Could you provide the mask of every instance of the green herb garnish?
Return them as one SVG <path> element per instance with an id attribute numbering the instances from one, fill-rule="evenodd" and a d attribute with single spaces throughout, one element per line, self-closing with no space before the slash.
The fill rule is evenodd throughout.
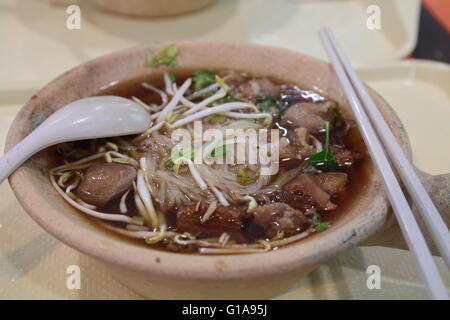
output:
<path id="1" fill-rule="evenodd" d="M 39 168 L 40 175 L 44 177 L 47 175 L 45 168 Z"/>
<path id="2" fill-rule="evenodd" d="M 330 134 L 329 123 L 327 120 L 326 125 L 326 140 L 325 147 L 322 151 L 312 155 L 309 157 L 304 168 L 305 171 L 310 171 L 314 169 L 324 172 L 334 171 L 338 169 L 338 164 L 334 156 L 331 151 L 329 144 L 329 136 Z"/>
<path id="3" fill-rule="evenodd" d="M 176 58 L 179 52 L 178 48 L 174 44 L 170 44 L 161 49 L 155 54 L 150 49 L 146 49 L 146 65 L 152 67 L 156 67 L 162 65 L 166 65 L 172 67 L 176 66 L 177 62 Z"/>
<path id="4" fill-rule="evenodd" d="M 215 72 L 211 69 L 205 69 L 194 72 L 193 81 L 195 90 L 199 90 L 204 88 L 216 82 Z"/>
<path id="5" fill-rule="evenodd" d="M 195 149 L 191 148 L 192 147 L 187 147 L 180 151 L 174 156 L 165 163 L 165 167 L 169 169 L 172 169 L 174 165 L 176 160 L 183 157 L 184 158 L 186 158 L 190 160 L 194 160 L 195 156 Z"/>
<path id="6" fill-rule="evenodd" d="M 243 185 L 248 185 L 253 183 L 256 182 L 256 178 L 255 178 L 245 169 L 240 169 L 237 174 L 238 182 L 239 183 Z"/>
<path id="7" fill-rule="evenodd" d="M 210 157 L 218 157 L 224 155 L 228 150 L 228 146 L 226 145 L 216 147 L 210 154 Z"/>
<path id="8" fill-rule="evenodd" d="M 236 101 L 236 100 L 233 96 L 229 95 L 228 95 L 224 97 L 211 103 L 211 104 L 209 105 L 214 106 L 230 102 Z"/>
<path id="9" fill-rule="evenodd" d="M 226 117 L 222 115 L 218 114 L 214 114 L 216 115 L 213 115 L 210 121 L 210 123 L 215 124 L 223 123 L 226 119 Z"/>
<path id="10" fill-rule="evenodd" d="M 334 107 L 329 109 L 328 112 L 329 115 L 333 122 L 333 127 L 334 129 L 339 131 L 345 129 L 346 124 L 344 119 L 343 118 L 339 109 L 339 105 L 338 102 L 334 101 L 334 103 L 337 105 Z"/>
<path id="11" fill-rule="evenodd" d="M 311 219 L 312 220 L 312 224 L 315 232 L 322 232 L 326 230 L 331 226 L 331 222 L 320 222 L 321 218 L 321 217 L 318 213 L 314 213 Z"/>
<path id="12" fill-rule="evenodd" d="M 173 73 L 169 72 L 168 75 L 169 79 L 173 82 L 177 81 L 176 80 L 176 75 Z"/>
<path id="13" fill-rule="evenodd" d="M 278 117 L 281 113 L 283 110 L 283 106 L 281 102 L 273 97 L 267 96 L 264 97 L 255 99 L 254 103 L 258 107 L 261 112 L 269 113 L 274 117 Z"/>
<path id="14" fill-rule="evenodd" d="M 277 110 L 280 106 L 280 105 L 279 101 L 274 98 L 269 96 L 265 96 L 265 97 L 255 99 L 255 106 L 256 104 L 259 108 L 261 112 L 269 112 L 271 108 L 276 108 Z"/>
<path id="15" fill-rule="evenodd" d="M 328 229 L 331 225 L 331 223 L 329 222 L 323 222 L 314 227 L 315 232 L 322 232 Z"/>

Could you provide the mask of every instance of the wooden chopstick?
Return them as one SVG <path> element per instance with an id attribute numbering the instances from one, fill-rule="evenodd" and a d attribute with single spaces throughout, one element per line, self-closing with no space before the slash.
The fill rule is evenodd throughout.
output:
<path id="1" fill-rule="evenodd" d="M 403 234 L 418 267 L 421 276 L 426 286 L 430 297 L 434 299 L 449 299 L 448 293 L 446 288 L 439 273 L 429 249 L 417 223 L 410 207 L 391 166 L 384 149 L 376 134 L 360 100 L 357 95 L 334 48 L 333 44 L 327 36 L 328 32 L 322 27 L 319 31 L 321 41 L 330 59 L 331 63 L 344 91 L 355 118 L 357 124 L 366 145 L 369 153 L 380 176 L 397 219 Z"/>

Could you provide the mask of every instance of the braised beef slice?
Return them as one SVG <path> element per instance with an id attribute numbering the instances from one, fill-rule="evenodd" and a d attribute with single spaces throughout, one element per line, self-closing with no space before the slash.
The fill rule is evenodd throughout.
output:
<path id="1" fill-rule="evenodd" d="M 240 84 L 237 88 L 237 90 L 242 96 L 250 99 L 255 98 L 267 96 L 271 96 L 271 97 L 279 95 L 281 90 L 280 86 L 277 85 L 268 79 L 264 78 L 254 78 L 246 82 Z"/>
<path id="2" fill-rule="evenodd" d="M 310 220 L 304 215 L 302 211 L 295 209 L 284 203 L 271 203 L 273 204 L 268 204 L 258 207 L 253 214 L 253 222 L 261 226 L 265 229 L 267 238 L 271 238 L 281 233 L 284 236 L 290 236 L 303 231 L 307 229 L 310 224 Z"/>
<path id="3" fill-rule="evenodd" d="M 219 205 L 209 219 L 203 223 L 201 221 L 209 206 L 206 202 L 202 202 L 199 206 L 195 205 L 187 205 L 180 208 L 177 213 L 176 229 L 180 232 L 187 232 L 202 238 L 219 237 L 222 233 L 227 232 L 233 240 L 242 241 L 243 237 L 241 231 L 243 227 L 243 218 L 245 215 L 245 211 L 240 207 L 235 205 L 225 206 Z"/>
<path id="4" fill-rule="evenodd" d="M 361 160 L 363 156 L 361 153 L 349 150 L 342 146 L 335 145 L 331 145 L 333 146 L 330 146 L 331 151 L 335 157 L 337 162 L 341 166 L 349 167 L 353 165 L 357 162 Z"/>
<path id="5" fill-rule="evenodd" d="M 329 108 L 329 104 L 325 104 L 306 102 L 301 102 L 293 105 L 288 108 L 285 113 L 283 117 L 283 121 L 296 128 L 304 128 L 311 132 L 315 132 L 323 130 L 325 127 L 326 120 L 324 118 Z"/>
<path id="6" fill-rule="evenodd" d="M 294 192 L 280 189 L 279 189 L 272 192 L 261 195 L 256 196 L 256 200 L 260 205 L 267 204 L 267 199 L 272 203 L 280 202 L 285 203 L 294 208 L 299 209 L 303 209 L 303 210 L 313 207 L 313 202 L 311 196 L 304 194 Z"/>
<path id="7" fill-rule="evenodd" d="M 324 191 L 331 195 L 335 194 L 344 190 L 346 185 L 348 181 L 348 177 L 346 173 L 338 172 L 331 172 L 327 173 L 317 174 L 313 175 L 313 179 L 317 182 Z"/>
<path id="8" fill-rule="evenodd" d="M 87 169 L 84 174 L 80 184 L 75 191 L 78 197 L 86 203 L 100 207 L 105 205 L 112 200 L 120 196 L 131 187 L 137 173 L 135 168 L 129 165 L 114 163 L 103 163 L 101 164 L 94 164 Z"/>
<path id="9" fill-rule="evenodd" d="M 330 201 L 332 195 L 343 190 L 347 182 L 347 175 L 344 173 L 323 173 L 321 174 L 300 174 L 284 186 L 284 190 L 286 190 L 295 193 L 309 195 L 317 206 L 325 210 L 333 210 L 337 206 Z"/>

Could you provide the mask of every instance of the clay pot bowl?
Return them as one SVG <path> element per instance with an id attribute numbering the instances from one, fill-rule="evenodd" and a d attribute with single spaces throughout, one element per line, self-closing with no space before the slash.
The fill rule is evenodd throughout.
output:
<path id="1" fill-rule="evenodd" d="M 387 200 L 378 176 L 375 172 L 370 160 L 366 161 L 366 183 L 354 195 L 354 200 L 327 231 L 274 251 L 252 254 L 204 256 L 173 253 L 151 249 L 142 244 L 111 233 L 99 227 L 95 221 L 70 207 L 54 190 L 47 177 L 40 176 L 39 168 L 51 166 L 54 155 L 53 149 L 47 149 L 29 160 L 10 177 L 10 184 L 19 202 L 32 218 L 52 235 L 68 245 L 96 259 L 108 267 L 113 276 L 145 297 L 164 299 L 175 298 L 214 299 L 269 298 L 293 285 L 321 263 L 341 252 L 366 240 L 380 230 L 388 233 L 390 242 L 384 245 L 401 245 L 398 241 L 401 237 L 398 229 L 381 229 L 392 217 Z M 338 82 L 328 63 L 291 51 L 249 44 L 201 42 L 178 42 L 180 53 L 177 66 L 169 71 L 182 73 L 208 67 L 216 69 L 235 69 L 257 76 L 269 77 L 296 84 L 303 88 L 315 90 L 339 102 L 346 117 L 351 117 Z M 140 47 L 116 52 L 85 63 L 65 73 L 38 92 L 25 104 L 16 117 L 9 131 L 6 144 L 6 151 L 32 131 L 38 121 L 69 102 L 98 93 L 99 89 L 116 82 L 131 81 L 138 78 L 160 76 L 169 69 L 165 67 L 151 68 L 144 66 L 144 48 Z M 405 151 L 410 153 L 407 136 L 398 118 L 384 100 L 371 91 L 376 103 Z M 448 213 L 448 198 L 442 190 L 448 191 L 448 176 L 441 176 L 438 180 L 440 187 L 433 183 L 429 184 L 439 189 L 446 200 L 439 205 Z M 152 50 L 160 49 L 164 44 L 151 45 Z M 380 244 L 372 238 L 371 244 Z"/>
<path id="2" fill-rule="evenodd" d="M 121 0 L 94 0 L 94 3 L 98 6 L 108 11 L 121 14 L 140 17 L 152 17 L 174 15 L 181 14 L 197 10 L 210 4 L 215 0 L 169 0 L 129 0 L 125 1 Z"/>

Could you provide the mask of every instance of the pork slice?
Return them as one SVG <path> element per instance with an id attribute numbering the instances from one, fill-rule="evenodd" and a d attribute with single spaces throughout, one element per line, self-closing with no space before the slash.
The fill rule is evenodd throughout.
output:
<path id="1" fill-rule="evenodd" d="M 176 223 L 176 227 L 179 232 L 186 232 L 203 238 L 214 237 L 218 237 L 225 232 L 229 234 L 231 238 L 237 241 L 243 241 L 242 231 L 243 223 L 242 219 L 245 215 L 245 210 L 240 207 L 235 205 L 225 206 L 219 205 L 211 216 L 203 224 L 201 221 L 209 206 L 208 204 L 202 201 L 199 205 L 187 205 L 180 208 L 177 212 Z"/>
<path id="2" fill-rule="evenodd" d="M 307 229 L 310 224 L 310 220 L 306 217 L 302 211 L 295 209 L 284 203 L 271 203 L 258 207 L 253 214 L 253 222 L 259 225 L 265 229 L 267 238 L 272 238 L 281 232 L 285 236 L 290 236 L 303 231 Z"/>
<path id="3" fill-rule="evenodd" d="M 314 178 L 313 174 L 300 174 L 284 186 L 284 189 L 291 192 L 308 195 L 312 198 L 313 202 L 321 208 L 325 210 L 333 210 L 337 206 L 330 201 L 330 194 L 325 191 L 321 187 Z"/>
<path id="4" fill-rule="evenodd" d="M 240 84 L 237 89 L 239 93 L 248 98 L 255 98 L 267 96 L 273 97 L 279 95 L 281 90 L 280 86 L 277 85 L 268 79 L 266 78 L 255 78 Z"/>
<path id="5" fill-rule="evenodd" d="M 100 207 L 105 205 L 112 200 L 120 196 L 131 187 L 137 173 L 135 168 L 129 165 L 114 163 L 103 163 L 101 164 L 95 164 L 91 166 L 86 170 L 80 183 L 75 192 L 78 197 L 86 203 Z"/>

